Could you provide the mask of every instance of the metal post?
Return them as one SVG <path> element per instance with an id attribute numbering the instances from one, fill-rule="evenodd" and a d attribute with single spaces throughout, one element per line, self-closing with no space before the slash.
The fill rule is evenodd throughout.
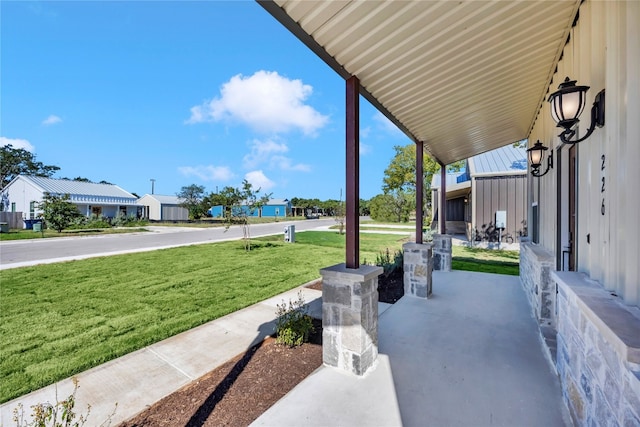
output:
<path id="1" fill-rule="evenodd" d="M 446 172 L 446 167 L 443 163 L 439 162 L 441 167 L 441 183 L 440 190 L 439 223 L 439 233 L 443 235 L 446 234 Z"/>
<path id="2" fill-rule="evenodd" d="M 424 202 L 424 196 L 423 183 L 424 179 L 423 174 L 423 158 L 424 154 L 423 149 L 423 141 L 417 141 L 416 144 L 416 230 L 415 241 L 419 244 L 423 243 L 423 230 Z"/>
<path id="3" fill-rule="evenodd" d="M 153 196 L 154 192 L 154 185 L 156 180 L 154 179 L 152 179 L 150 180 L 152 185 L 151 188 L 151 193 Z"/>
<path id="4" fill-rule="evenodd" d="M 346 213 L 345 217 L 346 225 L 346 268 L 355 269 L 359 268 L 359 81 L 357 77 L 353 76 L 346 80 Z"/>

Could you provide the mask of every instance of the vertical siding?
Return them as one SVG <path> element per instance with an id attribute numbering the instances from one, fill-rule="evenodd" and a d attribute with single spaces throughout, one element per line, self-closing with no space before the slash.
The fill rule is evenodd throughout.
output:
<path id="1" fill-rule="evenodd" d="M 577 145 L 577 268 L 619 295 L 629 304 L 640 305 L 640 222 L 640 199 L 637 194 L 640 183 L 640 67 L 640 1 L 587 1 L 581 5 L 579 21 L 572 31 L 570 40 L 566 46 L 549 89 L 552 93 L 566 76 L 578 80 L 578 84 L 591 86 L 587 96 L 588 103 L 581 118 L 579 134 L 584 134 L 590 122 L 590 110 L 594 97 L 601 89 L 606 88 L 606 122 L 604 128 L 596 128 L 591 137 Z M 540 186 L 540 203 L 541 245 L 554 252 L 562 249 L 555 247 L 557 239 L 556 218 L 558 211 L 556 204 L 557 174 L 551 173 L 541 178 L 529 178 L 529 202 L 537 200 L 536 186 Z M 531 145 L 538 139 L 546 145 L 563 151 L 563 157 L 567 157 L 567 147 L 559 145 L 558 131 L 551 119 L 546 101 L 540 110 L 529 139 Z M 605 192 L 601 191 L 604 176 Z M 605 159 L 602 170 L 602 155 Z"/>
<path id="2" fill-rule="evenodd" d="M 507 227 L 506 231 L 512 234 L 515 240 L 519 230 L 523 227 L 522 221 L 527 221 L 527 199 L 526 186 L 527 180 L 525 175 L 518 175 L 517 176 L 495 177 L 482 177 L 474 178 L 475 194 L 474 204 L 476 205 L 474 226 L 481 232 L 483 225 L 495 224 L 495 212 L 499 210 L 507 210 Z"/>

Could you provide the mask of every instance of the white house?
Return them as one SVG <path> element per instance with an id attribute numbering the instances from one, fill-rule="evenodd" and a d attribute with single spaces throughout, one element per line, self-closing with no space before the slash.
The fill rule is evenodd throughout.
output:
<path id="1" fill-rule="evenodd" d="M 152 220 L 172 221 L 173 220 L 189 220 L 189 210 L 181 206 L 182 200 L 176 196 L 166 195 L 146 194 L 138 200 L 138 205 L 143 206 L 142 217 Z"/>
<path id="2" fill-rule="evenodd" d="M 7 210 L 13 212 L 23 212 L 23 219 L 36 219 L 41 212 L 38 208 L 38 204 L 42 201 L 45 193 L 60 196 L 68 194 L 71 202 L 75 204 L 83 215 L 88 216 L 94 215 L 105 217 L 115 217 L 119 214 L 129 216 L 135 216 L 138 212 L 137 197 L 116 185 L 92 183 L 77 181 L 33 176 L 19 175 L 10 182 L 2 191 L 2 197 L 8 200 L 4 205 Z"/>

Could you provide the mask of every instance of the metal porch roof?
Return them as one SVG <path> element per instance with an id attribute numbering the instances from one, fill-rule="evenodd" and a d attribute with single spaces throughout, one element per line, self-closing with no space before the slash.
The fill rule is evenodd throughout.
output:
<path id="1" fill-rule="evenodd" d="M 262 6 L 345 79 L 353 75 L 360 80 L 361 94 L 397 125 L 414 141 L 422 140 L 428 152 L 445 165 L 527 138 L 536 118 L 580 5 L 580 0 L 427 1 L 351 1 L 257 0 Z"/>

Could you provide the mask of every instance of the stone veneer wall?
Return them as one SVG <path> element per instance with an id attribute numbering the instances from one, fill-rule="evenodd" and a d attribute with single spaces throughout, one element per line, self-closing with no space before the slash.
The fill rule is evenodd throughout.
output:
<path id="1" fill-rule="evenodd" d="M 554 259 L 553 254 L 539 246 L 528 242 L 522 242 L 520 245 L 520 275 L 521 281 L 535 317 L 541 326 L 555 326 L 556 322 L 555 315 L 556 291 L 555 285 L 551 281 L 550 274 L 554 269 Z"/>
<path id="2" fill-rule="evenodd" d="M 365 374 L 367 370 L 374 366 L 378 353 L 378 277 L 383 271 L 383 267 L 363 265 L 356 269 L 347 269 L 344 263 L 320 270 L 323 281 L 322 305 L 323 313 L 322 319 L 323 327 L 323 364 L 333 367 L 361 376 Z"/>
<path id="3" fill-rule="evenodd" d="M 450 235 L 438 234 L 433 234 L 433 270 L 446 271 L 452 271 L 452 238 Z"/>
<path id="4" fill-rule="evenodd" d="M 576 426 L 606 426 L 635 427 L 640 426 L 640 310 L 636 307 L 625 306 L 619 299 L 603 289 L 599 284 L 590 280 L 583 273 L 569 272 L 555 272 L 551 274 L 553 282 L 558 285 L 558 305 L 557 368 L 563 390 L 564 397 Z"/>
<path id="5" fill-rule="evenodd" d="M 432 293 L 432 273 L 433 269 L 432 244 L 427 243 L 423 244 L 418 244 L 414 242 L 403 243 L 403 267 L 404 275 L 403 279 L 405 295 L 409 295 L 421 298 L 429 298 Z"/>

